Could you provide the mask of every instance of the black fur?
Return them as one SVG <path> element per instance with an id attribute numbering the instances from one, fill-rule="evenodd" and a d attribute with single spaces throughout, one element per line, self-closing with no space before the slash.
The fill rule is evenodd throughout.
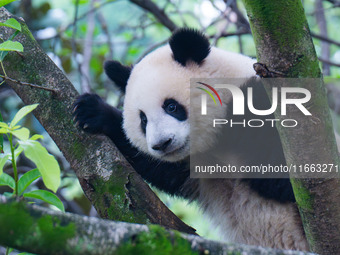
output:
<path id="1" fill-rule="evenodd" d="M 245 164 L 253 166 L 262 164 L 281 165 L 286 165 L 285 159 L 280 138 L 276 128 L 271 127 L 271 123 L 265 122 L 266 123 L 262 128 L 243 127 L 240 125 L 236 125 L 232 127 L 228 127 L 228 143 L 225 147 L 226 150 L 229 150 L 238 155 L 243 155 Z M 280 202 L 295 202 L 295 199 L 288 174 L 286 174 L 286 178 L 274 179 L 246 179 L 242 180 L 249 183 L 251 188 L 264 198 L 271 199 Z M 246 98 L 247 98 L 247 88 L 252 86 L 253 90 L 254 106 L 256 109 L 263 110 L 271 108 L 271 103 L 263 86 L 260 80 L 256 79 L 251 79 L 241 88 Z M 233 108 L 232 101 L 227 105 L 228 113 L 227 119 L 232 119 L 237 122 L 241 122 L 244 119 L 248 120 L 251 119 L 275 119 L 274 115 L 262 116 L 255 115 L 249 111 L 249 110 L 245 99 L 245 115 L 232 115 Z"/>
<path id="2" fill-rule="evenodd" d="M 120 124 L 121 112 L 117 109 L 112 107 L 103 101 L 98 95 L 94 94 L 90 94 L 86 93 L 77 98 L 74 104 L 74 108 L 73 113 L 75 121 L 80 128 L 89 133 L 94 134 L 105 134 L 109 132 L 117 132 L 121 129 Z"/>
<path id="3" fill-rule="evenodd" d="M 243 181 L 248 182 L 252 190 L 256 191 L 259 195 L 263 197 L 268 199 L 272 199 L 276 201 L 284 203 L 287 202 L 295 202 L 295 199 L 291 184 L 289 178 L 283 178 L 281 179 L 243 179 Z"/>
<path id="4" fill-rule="evenodd" d="M 227 126 L 227 132 L 228 143 L 225 147 L 226 150 L 229 150 L 238 155 L 244 155 L 245 164 L 251 165 L 270 164 L 275 165 L 286 164 L 281 142 L 277 129 L 272 127 L 270 122 L 264 121 L 264 126 L 260 128 L 244 127 L 241 125 L 236 125 L 232 127 Z M 240 89 L 242 89 L 245 99 L 247 98 L 247 88 L 251 86 L 253 88 L 254 108 L 264 110 L 270 108 L 271 104 L 264 88 L 260 80 L 255 79 L 251 79 Z M 233 119 L 234 122 L 240 122 L 244 120 L 259 119 L 263 120 L 268 119 L 275 119 L 274 115 L 261 116 L 255 115 L 249 111 L 247 104 L 247 100 L 244 100 L 245 106 L 244 105 L 245 115 L 233 115 L 233 106 L 231 101 L 227 106 L 227 119 Z"/>
<path id="5" fill-rule="evenodd" d="M 141 176 L 153 185 L 162 190 L 174 195 L 192 196 L 198 181 L 189 179 L 189 170 L 188 161 L 173 163 L 158 161 L 139 151 L 129 143 L 122 128 L 122 112 L 104 102 L 97 94 L 84 94 L 77 99 L 74 105 L 74 114 L 76 122 L 84 131 L 94 134 L 103 134 L 109 137 Z M 286 164 L 279 135 L 276 129 L 269 126 L 269 121 L 265 126 L 260 128 L 243 127 L 237 125 L 227 130 L 228 142 L 224 149 L 243 157 L 244 164 L 252 165 L 269 164 L 275 165 Z M 209 41 L 199 31 L 188 29 L 180 29 L 170 38 L 170 45 L 174 55 L 174 59 L 184 66 L 190 59 L 199 65 L 210 52 Z M 264 198 L 271 199 L 281 202 L 294 202 L 295 200 L 290 181 L 286 179 L 243 179 L 242 182 L 248 182 L 251 188 Z M 108 76 L 124 91 L 131 71 L 131 67 L 126 67 L 115 61 L 106 61 L 105 70 Z M 242 89 L 246 98 L 248 85 L 253 87 L 254 107 L 258 109 L 269 109 L 271 105 L 268 97 L 262 85 L 251 79 Z M 187 120 L 187 113 L 183 106 L 177 103 L 176 99 L 166 99 L 162 107 L 166 112 L 179 120 Z M 243 119 L 265 119 L 274 118 L 274 116 L 254 116 L 245 105 L 245 116 L 232 116 L 232 101 L 228 105 L 227 119 L 232 119 L 239 122 Z M 187 190 L 183 192 L 183 185 L 188 182 L 192 182 L 192 187 L 185 186 Z M 146 130 L 147 118 L 146 122 L 140 124 L 145 135 Z M 175 104 L 175 110 L 166 108 L 171 104 Z"/>
<path id="6" fill-rule="evenodd" d="M 179 103 L 174 99 L 166 99 L 163 104 L 162 108 L 164 109 L 166 113 L 180 121 L 184 121 L 187 120 L 187 113 L 185 107 Z M 172 109 L 168 106 L 174 106 L 174 109 Z"/>
<path id="7" fill-rule="evenodd" d="M 104 102 L 98 95 L 92 94 L 83 94 L 75 100 L 73 113 L 75 121 L 80 128 L 87 132 L 94 134 L 103 134 L 109 137 L 133 167 L 145 180 L 161 190 L 173 195 L 186 196 L 182 191 L 184 182 L 188 181 L 189 175 L 187 162 L 172 163 L 159 161 L 152 158 L 139 151 L 129 143 L 122 128 L 122 112 Z"/>
<path id="8" fill-rule="evenodd" d="M 122 112 L 105 103 L 99 96 L 92 94 L 84 94 L 77 99 L 75 103 L 74 113 L 75 119 L 80 128 L 89 133 L 101 133 L 109 137 L 115 144 L 138 173 L 147 181 L 156 187 L 170 194 L 193 198 L 197 183 L 197 179 L 189 180 L 189 168 L 188 161 L 173 163 L 158 161 L 139 151 L 129 143 L 122 128 Z M 264 128 L 245 128 L 237 125 L 228 131 L 228 144 L 225 149 L 244 156 L 249 165 L 258 165 L 262 163 L 277 165 L 286 164 L 281 144 L 276 128 L 262 127 Z M 260 195 L 265 198 L 274 200 L 280 202 L 294 202 L 295 200 L 291 185 L 289 179 L 243 179 L 242 181 L 249 183 L 251 188 Z M 266 109 L 270 108 L 270 102 L 264 89 L 261 84 L 249 83 L 242 89 L 246 94 L 246 86 L 252 86 L 255 100 L 254 105 L 257 109 Z M 238 118 L 244 118 L 248 119 L 255 118 L 245 106 L 246 112 L 245 117 L 241 116 L 232 116 L 232 101 L 228 105 L 228 118 L 233 118 L 236 122 Z M 187 190 L 183 190 L 185 182 L 191 182 L 191 186 L 185 185 Z M 256 116 L 256 118 L 270 118 L 274 116 Z"/>
<path id="9" fill-rule="evenodd" d="M 141 125 L 140 123 L 142 131 L 145 136 L 146 134 L 147 118 L 144 112 L 142 111 L 140 111 L 140 117 Z"/>
<path id="10" fill-rule="evenodd" d="M 186 62 L 190 60 L 200 65 L 204 59 L 209 55 L 210 51 L 210 44 L 208 40 L 202 33 L 197 30 L 188 28 L 184 28 L 176 31 L 169 40 L 169 44 L 173 53 L 174 60 L 181 64 L 182 66 L 186 66 Z"/>
<path id="11" fill-rule="evenodd" d="M 125 93 L 125 89 L 131 72 L 131 67 L 125 66 L 120 63 L 117 61 L 106 61 L 104 65 L 104 69 L 109 78 L 119 87 L 121 91 Z"/>

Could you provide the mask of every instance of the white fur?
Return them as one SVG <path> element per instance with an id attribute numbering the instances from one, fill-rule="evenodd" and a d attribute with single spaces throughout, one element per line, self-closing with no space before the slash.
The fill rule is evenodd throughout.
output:
<path id="1" fill-rule="evenodd" d="M 188 121 L 179 121 L 166 114 L 162 108 L 162 105 L 165 99 L 174 98 L 188 110 L 190 119 L 189 103 L 190 99 L 190 78 L 248 78 L 255 75 L 253 68 L 254 59 L 238 54 L 221 50 L 213 47 L 210 53 L 201 65 L 190 63 L 184 67 L 172 59 L 172 53 L 170 47 L 167 45 L 156 50 L 144 58 L 133 69 L 127 84 L 124 106 L 124 129 L 132 144 L 141 150 L 157 158 L 169 161 L 177 161 L 183 159 L 189 155 L 190 149 L 190 142 L 195 142 L 192 148 L 207 148 L 206 139 L 194 141 L 189 141 L 190 126 Z M 171 150 L 175 150 L 174 153 L 166 154 L 153 150 L 151 146 L 166 137 L 174 137 Z M 214 131 L 207 127 L 212 123 L 199 121 L 199 125 L 194 125 L 192 132 L 198 132 L 201 130 L 207 130 L 206 136 L 215 137 Z M 140 125 L 140 119 L 139 115 L 140 111 L 144 112 L 148 119 L 146 137 L 142 132 Z M 222 115 L 225 116 L 226 107 L 221 107 Z M 224 104 L 228 101 L 228 94 L 223 97 Z M 215 110 L 215 113 L 221 116 L 221 112 Z M 202 93 L 198 90 L 191 93 Z M 211 139 L 211 145 L 215 142 Z M 208 102 L 208 106 L 213 102 Z M 197 119 L 193 115 L 193 119 Z"/>
<path id="2" fill-rule="evenodd" d="M 198 111 L 190 111 L 190 107 L 197 109 L 198 103 L 189 104 L 190 98 L 190 78 L 249 78 L 255 75 L 253 68 L 254 60 L 248 57 L 214 48 L 201 65 L 190 63 L 184 67 L 172 59 L 172 53 L 168 45 L 158 49 L 147 56 L 133 68 L 127 85 L 124 106 L 124 129 L 132 144 L 149 155 L 168 161 L 178 161 L 188 156 L 191 146 L 202 152 L 215 144 L 217 138 L 216 129 L 212 129 L 210 120 L 216 116 L 226 116 L 226 104 L 230 99 L 230 94 L 224 91 L 218 92 L 222 97 L 223 107 L 213 107 L 212 99 L 207 101 L 208 109 L 214 108 L 214 112 L 209 112 L 209 118 L 205 121 Z M 296 206 L 292 203 L 281 204 L 272 200 L 266 200 L 258 195 L 245 184 L 236 179 L 199 179 L 199 193 L 198 200 L 203 208 L 220 228 L 228 241 L 279 248 L 309 250 L 304 234 Z M 174 98 L 187 109 L 190 121 L 194 121 L 194 125 L 190 125 L 189 121 L 179 121 L 165 113 L 162 107 L 164 99 Z M 166 154 L 153 150 L 152 146 L 158 142 L 169 137 L 175 139 L 171 149 L 174 153 Z M 146 137 L 142 132 L 140 124 L 140 111 L 144 112 L 148 119 L 146 131 Z M 204 129 L 204 136 L 194 135 L 200 139 L 189 141 L 189 133 L 202 132 Z M 230 162 L 239 160 L 229 151 Z M 201 91 L 195 90 L 191 93 L 197 93 L 197 97 L 201 95 Z M 239 85 L 243 84 L 241 79 Z"/>
<path id="3" fill-rule="evenodd" d="M 198 199 L 204 210 L 210 215 L 213 222 L 221 231 L 224 235 L 225 239 L 231 242 L 240 243 L 285 249 L 303 250 L 307 251 L 309 249 L 305 237 L 297 207 L 292 203 L 287 203 L 283 204 L 275 201 L 262 198 L 249 188 L 249 186 L 237 179 L 200 179 L 200 196 Z"/>

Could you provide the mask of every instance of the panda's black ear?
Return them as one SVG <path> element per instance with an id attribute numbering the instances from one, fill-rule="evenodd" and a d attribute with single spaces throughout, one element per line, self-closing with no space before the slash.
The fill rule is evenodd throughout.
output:
<path id="1" fill-rule="evenodd" d="M 122 64 L 117 61 L 106 61 L 104 65 L 104 68 L 105 72 L 110 79 L 119 87 L 121 91 L 125 93 L 125 89 L 131 72 L 131 67 L 122 65 Z"/>
<path id="2" fill-rule="evenodd" d="M 193 29 L 187 28 L 183 28 L 174 32 L 174 33 L 169 40 L 169 44 L 173 53 L 174 60 L 181 64 L 184 67 L 189 59 L 190 60 L 198 64 L 201 64 L 203 60 L 207 57 L 210 52 L 210 44 L 207 38 L 200 31 Z"/>

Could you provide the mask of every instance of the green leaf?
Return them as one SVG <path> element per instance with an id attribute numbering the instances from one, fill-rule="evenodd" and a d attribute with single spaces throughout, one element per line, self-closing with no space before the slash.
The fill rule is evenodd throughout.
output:
<path id="1" fill-rule="evenodd" d="M 8 40 L 0 44 L 0 51 L 14 51 L 23 52 L 24 48 L 23 50 L 23 45 L 19 42 L 16 41 L 16 42 Z"/>
<path id="2" fill-rule="evenodd" d="M 16 126 L 10 128 L 11 130 L 15 130 L 21 128 L 21 126 L 20 125 L 16 125 Z"/>
<path id="3" fill-rule="evenodd" d="M 24 194 L 23 196 L 27 198 L 33 198 L 41 200 L 55 206 L 60 210 L 63 212 L 65 212 L 64 206 L 63 205 L 59 198 L 54 194 L 48 191 L 44 190 L 35 190 Z"/>
<path id="4" fill-rule="evenodd" d="M 35 109 L 38 105 L 39 104 L 34 104 L 32 105 L 28 105 L 22 108 L 18 111 L 10 124 L 10 127 L 14 127 L 19 121 L 29 113 Z"/>
<path id="5" fill-rule="evenodd" d="M 0 153 L 4 153 L 3 148 L 4 148 L 3 143 L 4 143 L 4 139 L 2 134 L 0 134 Z M 3 122 L 3 118 L 1 112 L 0 113 L 0 127 L 2 127 L 2 125 L 7 125 L 7 124 Z"/>
<path id="6" fill-rule="evenodd" d="M 29 129 L 28 129 L 24 127 L 21 128 L 17 130 L 11 131 L 10 131 L 13 135 L 20 139 L 20 140 L 25 141 L 29 138 L 30 133 Z"/>
<path id="7" fill-rule="evenodd" d="M 15 188 L 15 180 L 9 175 L 5 173 L 2 173 L 0 176 L 0 186 L 8 186 L 14 190 Z"/>
<path id="8" fill-rule="evenodd" d="M 18 141 L 18 142 L 24 150 L 25 156 L 34 162 L 42 176 L 44 183 L 46 187 L 54 192 L 56 192 L 60 184 L 60 170 L 59 165 L 56 159 L 51 155 L 48 152 L 39 142 L 30 140 L 25 141 Z"/>
<path id="9" fill-rule="evenodd" d="M 21 31 L 21 26 L 19 22 L 13 18 L 11 18 L 7 20 L 3 23 L 0 22 L 0 26 L 4 26 L 9 27 L 15 29 L 19 31 Z"/>
<path id="10" fill-rule="evenodd" d="M 0 127 L 3 128 L 9 128 L 8 124 L 4 122 L 0 122 Z"/>
<path id="11" fill-rule="evenodd" d="M 10 155 L 6 154 L 0 154 L 0 176 L 1 176 L 3 172 L 3 168 L 5 165 L 7 161 L 10 157 Z"/>
<path id="12" fill-rule="evenodd" d="M 0 128 L 0 134 L 5 134 L 9 133 L 9 130 L 6 128 Z"/>
<path id="13" fill-rule="evenodd" d="M 6 56 L 8 53 L 8 51 L 0 51 L 0 61 L 3 61 Z M 16 36 L 17 34 L 18 36 L 19 32 L 17 29 L 8 39 L 9 40 L 13 40 Z"/>
<path id="14" fill-rule="evenodd" d="M 38 169 L 36 168 L 37 169 L 33 169 L 27 172 L 19 179 L 18 184 L 18 194 L 21 195 L 31 183 L 40 177 L 41 177 L 41 175 Z"/>
<path id="15" fill-rule="evenodd" d="M 43 139 L 44 138 L 43 135 L 37 134 L 33 135 L 30 139 L 30 140 L 34 140 Z"/>
<path id="16" fill-rule="evenodd" d="M 14 153 L 15 157 L 15 161 L 23 151 L 23 149 L 20 145 L 17 149 L 15 149 Z"/>
<path id="17" fill-rule="evenodd" d="M 89 2 L 89 0 L 79 0 L 78 3 L 80 5 L 81 5 L 85 4 Z M 76 2 L 76 0 L 72 0 L 72 3 L 75 4 Z"/>
<path id="18" fill-rule="evenodd" d="M 2 7 L 12 2 L 17 1 L 15 0 L 0 0 L 0 7 Z"/>

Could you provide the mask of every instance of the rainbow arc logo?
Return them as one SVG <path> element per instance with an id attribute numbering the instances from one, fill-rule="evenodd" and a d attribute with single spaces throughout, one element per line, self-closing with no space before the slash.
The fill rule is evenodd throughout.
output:
<path id="1" fill-rule="evenodd" d="M 220 97 L 216 90 L 211 86 L 205 83 L 201 82 L 197 82 L 197 83 L 202 85 L 206 87 L 212 91 L 217 97 L 219 101 L 221 106 L 222 106 L 222 102 Z M 210 91 L 204 88 L 199 87 L 195 87 L 205 92 L 211 97 L 215 104 L 216 106 L 217 104 L 217 103 L 214 97 Z"/>

